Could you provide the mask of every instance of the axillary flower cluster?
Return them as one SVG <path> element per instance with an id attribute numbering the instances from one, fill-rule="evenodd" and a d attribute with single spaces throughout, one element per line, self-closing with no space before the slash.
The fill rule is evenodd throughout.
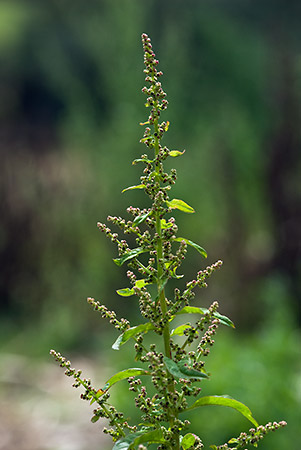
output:
<path id="1" fill-rule="evenodd" d="M 204 444 L 199 436 L 187 430 L 191 426 L 184 413 L 210 404 L 230 407 L 241 413 L 255 427 L 222 445 L 212 445 L 211 449 L 241 449 L 257 445 L 265 434 L 285 425 L 285 422 L 276 423 L 259 426 L 248 407 L 228 396 L 201 395 L 200 384 L 210 378 L 204 365 L 213 343 L 216 332 L 220 324 L 234 328 L 232 321 L 218 312 L 218 304 L 215 300 L 209 308 L 202 308 L 191 304 L 195 296 L 195 289 L 207 287 L 207 280 L 223 263 L 219 261 L 196 273 L 195 278 L 183 284 L 183 289 L 175 288 L 167 295 L 168 282 L 184 277 L 178 271 L 190 247 L 206 259 L 206 251 L 198 244 L 179 236 L 175 218 L 171 215 L 175 210 L 190 214 L 195 212 L 191 206 L 182 200 L 170 197 L 170 191 L 177 178 L 176 169 L 165 172 L 164 161 L 168 158 L 183 157 L 184 151 L 170 150 L 162 144 L 162 140 L 169 127 L 169 121 L 161 121 L 160 116 L 168 104 L 160 80 L 163 73 L 157 70 L 158 63 L 148 35 L 142 35 L 146 81 L 148 86 L 141 90 L 147 97 L 145 106 L 150 109 L 148 120 L 140 125 L 146 127 L 141 141 L 147 148 L 147 153 L 134 160 L 132 164 L 142 164 L 143 172 L 139 184 L 128 187 L 123 192 L 136 189 L 144 190 L 152 206 L 143 209 L 131 206 L 127 210 L 131 220 L 110 216 L 106 220 L 123 233 L 123 239 L 105 223 L 97 223 L 98 228 L 118 247 L 118 257 L 113 260 L 118 266 L 128 265 L 129 286 L 116 290 L 119 296 L 137 298 L 143 322 L 133 327 L 125 318 L 118 319 L 116 313 L 92 298 L 88 298 L 88 303 L 115 327 L 121 333 L 113 344 L 113 349 L 118 350 L 129 341 L 133 342 L 135 350 L 135 360 L 141 367 L 127 368 L 113 375 L 100 389 L 92 387 L 91 380 L 82 378 L 81 372 L 71 368 L 71 363 L 59 353 L 51 350 L 53 356 L 65 370 L 66 375 L 74 378 L 74 387 L 82 386 L 84 390 L 81 398 L 96 404 L 91 422 L 96 422 L 101 418 L 107 419 L 110 427 L 103 430 L 113 438 L 113 450 L 136 449 L 143 450 L 155 444 L 158 449 L 186 450 L 203 448 Z M 126 416 L 110 404 L 110 388 L 124 379 L 129 382 L 129 391 L 135 395 L 135 405 L 141 412 L 140 425 L 130 424 Z M 158 336 L 157 341 L 147 345 L 144 338 L 150 332 Z M 133 249 L 124 237 L 129 234 L 134 236 L 136 245 Z M 178 318 L 193 318 L 178 325 Z M 151 382 L 143 385 L 141 377 L 148 377 Z"/>

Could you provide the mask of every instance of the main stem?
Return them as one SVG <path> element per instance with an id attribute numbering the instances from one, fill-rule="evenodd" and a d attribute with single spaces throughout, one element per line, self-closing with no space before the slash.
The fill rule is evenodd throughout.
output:
<path id="1" fill-rule="evenodd" d="M 162 277 L 164 268 L 163 256 L 162 235 L 162 229 L 161 225 L 160 212 L 156 210 L 156 232 L 158 236 L 157 247 L 157 266 L 158 288 L 158 294 L 163 320 L 166 315 L 167 311 L 167 307 L 164 287 L 162 285 L 163 281 Z M 169 322 L 167 321 L 164 325 L 163 334 L 165 354 L 170 359 L 172 356 L 170 344 L 170 335 Z M 154 142 L 155 146 L 155 156 L 158 156 L 159 152 L 158 125 L 158 119 L 155 119 L 154 124 L 154 132 L 155 138 Z M 170 427 L 172 427 L 178 415 L 177 410 L 172 403 L 169 409 L 169 419 Z M 170 376 L 167 388 L 170 394 L 174 394 L 175 390 L 173 378 Z M 176 444 L 173 450 L 180 450 L 179 435 L 176 436 Z M 156 163 L 156 174 L 157 182 L 160 183 L 159 172 L 159 163 Z"/>

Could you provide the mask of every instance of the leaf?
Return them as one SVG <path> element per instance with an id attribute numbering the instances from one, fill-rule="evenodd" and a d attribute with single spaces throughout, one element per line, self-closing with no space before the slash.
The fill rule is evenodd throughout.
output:
<path id="1" fill-rule="evenodd" d="M 253 425 L 257 427 L 258 425 L 257 421 L 254 418 L 250 410 L 247 406 L 240 402 L 228 396 L 206 396 L 199 399 L 191 406 L 184 411 L 186 411 L 194 409 L 198 407 L 211 405 L 222 406 L 226 406 L 236 410 L 248 419 Z"/>
<path id="2" fill-rule="evenodd" d="M 137 185 L 131 186 L 122 190 L 122 194 L 123 193 L 129 190 L 140 189 L 144 189 L 145 187 L 145 185 L 143 184 L 139 184 L 141 185 Z"/>
<path id="3" fill-rule="evenodd" d="M 138 325 L 139 326 L 132 327 L 128 329 L 123 333 L 119 336 L 112 346 L 113 350 L 119 350 L 120 346 L 124 344 L 131 338 L 141 333 L 146 333 L 151 330 L 154 329 L 154 325 L 152 323 L 148 322 L 147 323 Z"/>
<path id="4" fill-rule="evenodd" d="M 178 199 L 174 199 L 170 201 L 166 201 L 167 206 L 172 209 L 177 209 L 187 213 L 194 213 L 195 211 L 193 208 L 183 201 Z"/>
<path id="5" fill-rule="evenodd" d="M 138 445 L 144 443 L 166 443 L 166 441 L 163 437 L 163 433 L 161 429 L 150 431 L 147 430 L 129 434 L 128 436 L 117 441 L 114 446 L 112 450 L 123 450 L 132 449 Z"/>
<path id="6" fill-rule="evenodd" d="M 207 254 L 206 250 L 197 244 L 192 241 L 185 238 L 179 237 L 173 240 L 179 242 L 183 241 L 188 245 L 192 246 L 194 248 L 205 258 L 207 258 Z"/>
<path id="7" fill-rule="evenodd" d="M 149 217 L 152 213 L 152 211 L 150 211 L 146 213 L 138 216 L 134 219 L 133 223 L 134 225 L 138 225 L 144 222 L 148 216 Z"/>
<path id="8" fill-rule="evenodd" d="M 132 165 L 135 165 L 139 162 L 150 163 L 154 162 L 151 160 L 142 158 L 138 158 L 138 159 L 133 160 Z"/>
<path id="9" fill-rule="evenodd" d="M 142 248 L 138 247 L 129 251 L 123 255 L 119 258 L 117 258 L 113 259 L 116 265 L 120 266 L 124 264 L 124 262 L 128 261 L 128 260 L 132 259 L 142 253 L 148 251 Z"/>
<path id="10" fill-rule="evenodd" d="M 183 308 L 175 315 L 186 314 L 196 314 L 194 313 L 201 314 L 205 314 L 209 312 L 210 311 L 206 308 L 202 308 L 189 306 L 187 306 Z M 213 315 L 215 318 L 219 319 L 220 323 L 227 326 L 234 328 L 235 328 L 235 326 L 233 322 L 226 316 L 222 315 L 218 312 L 214 312 Z"/>
<path id="11" fill-rule="evenodd" d="M 190 328 L 191 328 L 191 324 L 190 323 L 186 323 L 179 326 L 173 330 L 172 329 L 171 336 L 172 336 L 176 335 L 181 336 L 185 335 L 184 334 L 185 329 Z"/>
<path id="12" fill-rule="evenodd" d="M 168 223 L 165 219 L 161 219 L 161 228 L 163 229 L 167 229 L 173 226 L 173 224 L 169 222 Z"/>
<path id="13" fill-rule="evenodd" d="M 186 450 L 193 446 L 195 442 L 196 438 L 196 436 L 195 435 L 191 433 L 187 433 L 183 438 L 181 444 L 182 448 L 185 450 Z"/>
<path id="14" fill-rule="evenodd" d="M 124 370 L 117 373 L 110 378 L 103 389 L 104 392 L 108 390 L 113 385 L 119 381 L 132 377 L 140 375 L 148 375 L 150 374 L 147 370 L 139 368 L 129 368 Z"/>
<path id="15" fill-rule="evenodd" d="M 181 378 L 197 378 L 201 379 L 208 378 L 208 375 L 204 373 L 184 365 L 187 362 L 183 361 L 181 365 L 181 361 L 177 363 L 169 358 L 165 356 L 163 359 L 165 365 L 167 369 L 174 377 Z"/>
<path id="16" fill-rule="evenodd" d="M 215 318 L 219 319 L 220 323 L 227 326 L 234 328 L 235 328 L 235 326 L 233 322 L 228 317 L 217 312 L 216 312 L 212 314 Z"/>
<path id="17" fill-rule="evenodd" d="M 172 278 L 179 279 L 183 277 L 185 276 L 183 274 L 179 275 L 176 274 L 177 267 L 176 266 L 171 269 L 170 270 L 170 266 L 174 263 L 171 261 L 167 261 L 169 262 L 164 263 L 166 269 L 169 269 L 169 274 L 170 274 Z"/>
<path id="18" fill-rule="evenodd" d="M 118 295 L 125 297 L 131 296 L 134 295 L 134 290 L 129 288 L 122 288 L 124 289 L 120 289 L 116 291 Z"/>
<path id="19" fill-rule="evenodd" d="M 176 157 L 177 157 L 184 154 L 185 152 L 185 150 L 181 152 L 182 151 L 174 150 L 169 152 L 169 156 Z"/>
<path id="20" fill-rule="evenodd" d="M 126 297 L 130 296 L 135 295 L 135 292 L 133 288 L 124 288 L 116 291 L 118 295 Z M 152 283 L 145 282 L 147 281 L 144 279 L 139 279 L 141 280 L 136 280 L 135 285 L 136 287 L 141 288 Z"/>
<path id="21" fill-rule="evenodd" d="M 100 416 L 96 415 L 95 415 L 91 418 L 91 422 L 94 423 L 95 423 L 99 420 Z M 93 401 L 95 401 L 94 398 Z M 92 403 L 91 401 L 90 405 Z"/>
<path id="22" fill-rule="evenodd" d="M 190 306 L 184 306 L 180 311 L 176 313 L 176 315 L 185 314 L 193 314 L 191 313 L 205 314 L 208 310 L 207 308 L 203 308 Z"/>

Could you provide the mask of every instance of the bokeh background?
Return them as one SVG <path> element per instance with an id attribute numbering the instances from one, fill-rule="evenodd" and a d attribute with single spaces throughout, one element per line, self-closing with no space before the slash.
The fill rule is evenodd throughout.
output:
<path id="1" fill-rule="evenodd" d="M 146 32 L 151 36 L 164 76 L 162 80 L 170 105 L 163 118 L 172 123 L 165 142 L 171 149 L 186 150 L 185 156 L 173 161 L 178 173 L 178 181 L 173 191 L 174 197 L 184 199 L 196 209 L 196 215 L 176 214 L 181 234 L 203 245 L 209 254 L 208 262 L 223 259 L 225 267 L 210 280 L 210 289 L 198 293 L 195 304 L 207 306 L 215 299 L 219 300 L 222 313 L 229 315 L 236 324 L 236 331 L 220 330 L 207 365 L 213 375 L 202 391 L 209 394 L 229 394 L 247 404 L 261 424 L 271 420 L 288 420 L 287 428 L 265 439 L 261 449 L 300 449 L 301 397 L 300 331 L 301 317 L 300 251 L 301 241 L 301 123 L 301 3 L 296 0 L 185 0 L 104 0 L 74 1 L 2 0 L 0 6 L 0 259 L 1 263 L 0 282 L 0 449 L 15 450 L 107 450 L 112 447 L 101 431 L 101 425 L 90 423 L 91 407 L 78 399 L 78 393 L 49 356 L 50 347 L 61 351 L 99 387 L 114 373 L 132 364 L 133 352 L 129 343 L 121 353 L 110 349 L 117 335 L 85 302 L 87 296 L 94 296 L 122 316 L 127 314 L 135 325 L 139 320 L 135 300 L 118 297 L 115 289 L 127 286 L 126 274 L 111 262 L 117 251 L 96 228 L 97 220 L 104 221 L 107 215 L 124 215 L 128 205 L 145 206 L 143 192 L 121 193 L 122 188 L 138 182 L 141 168 L 130 164 L 146 150 L 139 142 L 143 129 L 138 124 L 148 118 L 141 89 L 144 84 L 141 33 Z M 221 444 L 250 425 L 229 409 L 207 408 L 190 417 L 195 428 L 202 436 L 207 449 L 211 443 Z M 134 420 L 137 413 L 129 403 L 125 381 L 112 393 L 116 402 Z M 192 250 L 184 266 L 188 279 L 207 263 Z"/>

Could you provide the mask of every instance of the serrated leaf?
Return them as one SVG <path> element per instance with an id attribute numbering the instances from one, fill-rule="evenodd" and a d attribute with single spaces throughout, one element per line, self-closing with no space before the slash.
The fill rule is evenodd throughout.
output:
<path id="1" fill-rule="evenodd" d="M 185 152 L 185 150 L 181 152 L 182 151 L 175 150 L 173 150 L 169 152 L 169 156 L 176 157 L 183 155 Z"/>
<path id="2" fill-rule="evenodd" d="M 173 330 L 172 329 L 171 336 L 177 335 L 180 336 L 182 336 L 184 335 L 184 331 L 188 328 L 191 328 L 191 324 L 190 323 L 186 323 L 179 326 Z"/>
<path id="3" fill-rule="evenodd" d="M 186 450 L 193 446 L 195 442 L 196 438 L 196 436 L 195 435 L 191 433 L 187 433 L 183 438 L 181 442 L 181 445 L 184 450 Z"/>
<path id="4" fill-rule="evenodd" d="M 145 187 L 145 185 L 143 184 L 139 184 L 141 185 L 136 185 L 128 187 L 122 190 L 122 194 L 123 193 L 130 190 L 139 189 L 144 189 Z"/>
<path id="5" fill-rule="evenodd" d="M 116 265 L 120 266 L 122 265 L 127 261 L 134 258 L 140 254 L 145 252 L 148 251 L 142 248 L 138 247 L 129 251 L 123 255 L 119 258 L 117 258 L 113 259 Z"/>
<path id="6" fill-rule="evenodd" d="M 171 359 L 165 356 L 163 359 L 165 365 L 167 369 L 174 377 L 181 378 L 197 378 L 201 379 L 208 378 L 207 374 L 196 370 L 188 366 L 187 367 L 185 366 L 186 362 L 182 362 L 182 364 L 181 365 L 181 361 L 177 363 Z"/>
<path id="7" fill-rule="evenodd" d="M 123 333 L 119 336 L 112 346 L 113 350 L 119 350 L 120 346 L 124 344 L 130 339 L 138 334 L 142 333 L 146 333 L 149 331 L 154 329 L 154 325 L 152 323 L 148 322 L 147 323 L 138 325 L 134 327 L 132 327 L 128 329 Z"/>
<path id="8" fill-rule="evenodd" d="M 203 315 L 208 313 L 210 311 L 206 308 L 203 308 L 188 306 L 183 307 L 180 311 L 176 313 L 176 315 L 185 314 L 201 314 Z M 226 316 L 222 315 L 218 312 L 214 312 L 213 315 L 215 318 L 219 319 L 220 323 L 222 324 L 230 327 L 235 328 L 235 326 L 233 322 Z"/>
<path id="9" fill-rule="evenodd" d="M 112 450 L 130 450 L 143 443 L 166 443 L 166 441 L 163 437 L 163 433 L 161 429 L 150 431 L 147 430 L 129 434 L 128 436 L 117 441 L 114 446 Z"/>
<path id="10" fill-rule="evenodd" d="M 187 245 L 191 246 L 197 250 L 204 258 L 207 258 L 207 254 L 206 250 L 197 244 L 192 241 L 185 238 L 179 237 L 175 239 L 174 240 L 174 241 L 179 242 L 184 241 Z"/>
<path id="11" fill-rule="evenodd" d="M 167 206 L 172 209 L 177 209 L 187 213 L 194 213 L 195 211 L 193 208 L 183 201 L 179 199 L 174 199 L 170 201 L 166 201 Z"/>
<path id="12" fill-rule="evenodd" d="M 186 411 L 194 409 L 198 407 L 205 406 L 226 406 L 234 409 L 239 412 L 245 417 L 256 427 L 259 425 L 252 415 L 252 413 L 248 407 L 242 403 L 228 396 L 206 396 L 199 399 L 191 406 L 184 411 Z"/>

